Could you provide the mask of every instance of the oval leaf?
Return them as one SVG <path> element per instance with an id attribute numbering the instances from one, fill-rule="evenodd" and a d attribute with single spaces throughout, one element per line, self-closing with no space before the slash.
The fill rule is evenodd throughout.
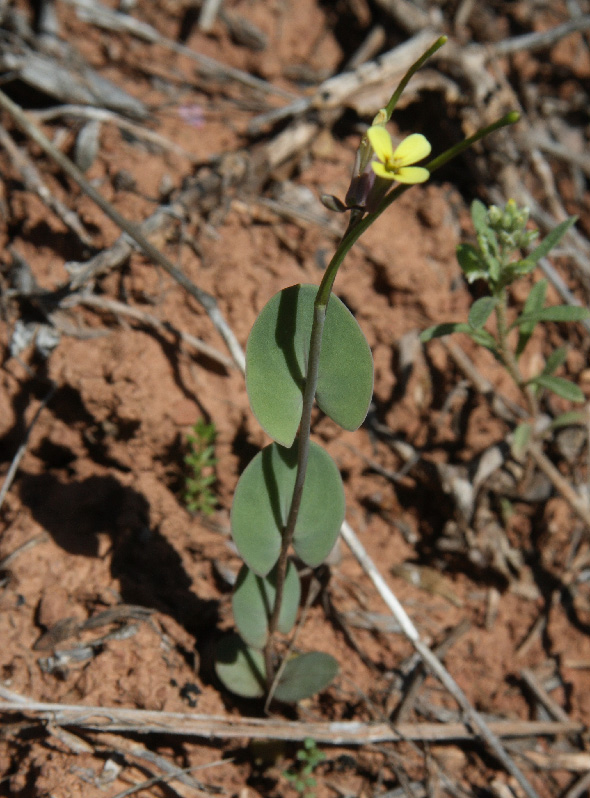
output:
<path id="1" fill-rule="evenodd" d="M 297 458 L 297 443 L 289 449 L 272 443 L 256 455 L 241 476 L 235 491 L 231 515 L 232 535 L 239 552 L 250 569 L 260 576 L 266 576 L 276 563 L 279 555 L 283 530 L 290 507 L 296 474 Z M 344 517 L 345 503 L 341 478 L 335 463 L 324 449 L 311 442 L 306 477 L 294 538 L 294 547 L 299 557 L 312 567 L 317 566 L 329 553 L 334 544 Z"/>
<path id="2" fill-rule="evenodd" d="M 338 674 L 338 662 L 331 656 L 322 652 L 310 652 L 293 657 L 287 662 L 274 694 L 275 699 L 288 703 L 294 703 L 311 696 L 326 688 Z"/>
<path id="3" fill-rule="evenodd" d="M 265 306 L 256 320 L 249 337 L 246 352 L 246 385 L 251 407 L 261 425 L 272 438 L 286 447 L 292 446 L 300 422 L 302 407 L 302 399 L 317 286 L 304 284 L 292 286 L 276 294 Z M 337 296 L 331 295 L 327 310 L 322 342 L 316 400 L 321 409 L 333 420 L 348 431 L 358 428 L 365 418 L 372 395 L 373 381 L 373 364 L 369 346 L 356 320 Z"/>
<path id="4" fill-rule="evenodd" d="M 276 566 L 267 577 L 258 576 L 245 565 L 240 570 L 232 599 L 232 606 L 235 621 L 241 636 L 248 645 L 261 650 L 266 645 L 268 630 L 268 623 L 273 610 L 276 593 Z M 299 576 L 293 562 L 288 562 L 278 626 L 280 633 L 289 634 L 295 622 L 300 601 L 301 592 Z"/>
<path id="5" fill-rule="evenodd" d="M 248 698 L 259 698 L 265 695 L 266 689 L 265 667 L 262 652 L 253 649 L 246 645 L 238 635 L 232 635 L 222 638 L 217 647 L 215 666 L 216 673 L 221 682 L 231 691 L 236 694 Z"/>
<path id="6" fill-rule="evenodd" d="M 483 327 L 487 321 L 497 303 L 497 299 L 492 296 L 484 296 L 474 302 L 470 310 L 468 320 L 469 325 L 474 328 L 479 329 Z"/>

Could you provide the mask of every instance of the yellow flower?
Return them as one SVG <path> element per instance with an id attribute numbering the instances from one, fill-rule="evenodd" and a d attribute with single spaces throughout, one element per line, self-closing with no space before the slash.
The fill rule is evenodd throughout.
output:
<path id="1" fill-rule="evenodd" d="M 372 162 L 372 169 L 378 177 L 409 184 L 421 183 L 427 180 L 430 174 L 428 169 L 411 165 L 428 156 L 431 151 L 431 146 L 427 139 L 421 134 L 412 134 L 403 140 L 394 150 L 391 138 L 386 129 L 379 125 L 372 125 L 367 132 L 367 136 L 378 160 Z"/>

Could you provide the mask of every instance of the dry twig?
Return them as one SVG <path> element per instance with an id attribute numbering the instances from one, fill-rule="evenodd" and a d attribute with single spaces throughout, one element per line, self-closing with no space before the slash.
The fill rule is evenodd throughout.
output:
<path id="1" fill-rule="evenodd" d="M 113 707 L 100 707 L 54 704 L 31 701 L 0 686 L 0 712 L 21 715 L 42 721 L 49 720 L 56 725 L 103 732 L 134 733 L 146 734 L 153 733 L 216 740 L 238 739 L 268 739 L 302 741 L 310 736 L 320 744 L 357 746 L 370 743 L 404 741 L 443 742 L 474 739 L 474 734 L 465 723 L 413 723 L 401 724 L 395 729 L 388 723 L 368 723 L 357 721 L 332 722 L 288 721 L 271 718 L 243 718 L 203 715 L 192 713 L 174 713 Z M 491 732 L 502 737 L 522 737 L 580 733 L 585 729 L 582 724 L 573 722 L 537 721 L 503 721 L 490 721 Z"/>
<path id="2" fill-rule="evenodd" d="M 20 128 L 42 148 L 44 152 L 56 162 L 70 178 L 74 180 L 85 193 L 100 207 L 102 211 L 137 243 L 141 249 L 151 260 L 159 265 L 203 306 L 214 325 L 224 339 L 233 358 L 239 368 L 243 369 L 244 365 L 243 351 L 233 332 L 220 311 L 216 299 L 210 294 L 199 288 L 145 237 L 139 226 L 124 218 L 89 182 L 73 162 L 54 146 L 46 137 L 27 117 L 20 107 L 0 90 L 0 106 L 8 112 Z"/>

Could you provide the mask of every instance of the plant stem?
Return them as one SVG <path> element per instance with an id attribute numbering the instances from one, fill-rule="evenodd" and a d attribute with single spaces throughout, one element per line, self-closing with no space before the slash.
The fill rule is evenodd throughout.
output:
<path id="1" fill-rule="evenodd" d="M 366 227 L 363 223 L 363 219 L 352 213 L 348 228 L 330 262 L 326 270 L 315 299 L 308 360 L 303 397 L 302 412 L 298 438 L 298 457 L 296 478 L 289 512 L 282 536 L 281 548 L 278 560 L 274 603 L 268 626 L 268 637 L 264 652 L 267 683 L 271 692 L 276 671 L 273 660 L 274 640 L 278 626 L 288 562 L 288 551 L 292 542 L 302 497 L 309 455 L 312 411 L 317 387 L 322 339 L 329 298 L 337 272 L 346 255 Z"/>
<path id="2" fill-rule="evenodd" d="M 538 413 L 538 406 L 536 397 L 532 388 L 526 384 L 520 372 L 515 356 L 508 344 L 507 304 L 508 300 L 507 290 L 504 286 L 497 295 L 498 301 L 496 308 L 496 315 L 499 353 L 504 366 L 523 395 L 527 404 L 527 408 L 532 419 L 535 419 Z"/>
<path id="3" fill-rule="evenodd" d="M 310 339 L 310 345 L 298 441 L 298 457 L 296 477 L 288 517 L 283 531 L 280 554 L 277 563 L 277 570 L 275 599 L 268 626 L 268 636 L 264 651 L 267 686 L 271 698 L 276 671 L 274 657 L 275 640 L 282 603 L 288 560 L 288 551 L 292 542 L 302 497 L 309 454 L 312 410 L 317 386 L 322 339 L 328 303 L 338 271 L 350 249 L 374 221 L 403 193 L 409 188 L 410 184 L 399 184 L 386 195 L 375 212 L 364 215 L 360 212 L 352 212 L 348 227 L 327 268 L 319 287 L 314 304 L 314 314 Z M 518 120 L 518 114 L 511 112 L 496 122 L 486 127 L 431 161 L 426 166 L 432 172 L 485 136 L 501 127 L 512 124 Z M 440 38 L 428 53 L 433 52 L 444 43 Z"/>

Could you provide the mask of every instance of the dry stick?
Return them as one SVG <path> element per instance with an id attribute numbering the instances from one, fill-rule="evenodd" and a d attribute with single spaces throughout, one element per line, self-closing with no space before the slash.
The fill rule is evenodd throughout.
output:
<path id="1" fill-rule="evenodd" d="M 42 148 L 44 152 L 56 162 L 62 169 L 101 209 L 105 214 L 138 244 L 141 249 L 151 260 L 159 265 L 203 306 L 214 325 L 222 336 L 237 366 L 243 370 L 245 361 L 243 351 L 237 339 L 221 313 L 214 297 L 198 287 L 143 235 L 139 227 L 122 216 L 89 182 L 75 164 L 53 145 L 47 138 L 27 117 L 20 107 L 0 90 L 0 106 L 9 113 L 20 128 Z"/>
<path id="2" fill-rule="evenodd" d="M 121 130 L 131 133 L 137 139 L 154 144 L 160 148 L 177 154 L 195 163 L 202 164 L 203 162 L 208 163 L 210 159 L 205 159 L 190 152 L 174 142 L 166 138 L 155 131 L 133 122 L 114 112 L 106 109 L 72 104 L 65 104 L 52 108 L 31 112 L 31 116 L 40 122 L 68 116 L 99 121 L 113 124 Z"/>
<path id="3" fill-rule="evenodd" d="M 373 582 L 380 595 L 402 628 L 403 632 L 421 656 L 425 664 L 457 702 L 464 714 L 468 724 L 480 737 L 503 766 L 518 782 L 529 798 L 538 798 L 537 793 L 505 750 L 497 736 L 492 730 L 491 725 L 485 722 L 482 716 L 471 705 L 466 696 L 442 664 L 420 637 L 419 633 L 400 603 L 384 580 L 350 526 L 345 520 L 341 530 L 341 534 L 356 558 Z"/>
<path id="4" fill-rule="evenodd" d="M 574 18 L 564 23 L 546 31 L 530 33 L 515 37 L 489 45 L 490 57 L 502 56 L 526 50 L 533 51 L 548 48 L 573 32 L 590 30 L 590 14 L 585 14 Z"/>
<path id="5" fill-rule="evenodd" d="M 527 450 L 539 468 L 550 480 L 558 492 L 562 495 L 585 524 L 590 527 L 590 508 L 584 499 L 580 496 L 536 443 L 531 443 Z M 445 341 L 445 346 L 457 364 L 478 391 L 487 397 L 491 397 L 490 402 L 494 410 L 504 419 L 510 421 L 514 420 L 504 402 L 495 392 L 492 384 L 482 375 L 478 371 L 468 356 L 453 342 Z M 522 415 L 522 408 L 518 408 Z"/>
<path id="6" fill-rule="evenodd" d="M 56 384 L 52 384 L 51 388 L 42 401 L 26 431 L 23 441 L 19 447 L 12 461 L 4 482 L 0 491 L 0 509 L 15 477 L 21 461 L 26 451 L 31 433 L 43 410 L 52 398 L 57 388 Z"/>
<path id="7" fill-rule="evenodd" d="M 61 0 L 65 3 L 78 9 L 78 17 L 82 20 L 109 30 L 123 31 L 151 44 L 158 44 L 178 54 L 186 56 L 196 62 L 211 74 L 230 79 L 268 94 L 274 94 L 292 100 L 298 96 L 294 93 L 286 90 L 254 76 L 242 70 L 228 66 L 162 35 L 152 26 L 129 15 L 115 11 L 93 0 Z"/>
<path id="8" fill-rule="evenodd" d="M 80 304 L 109 311 L 115 315 L 126 315 L 154 328 L 170 332 L 193 347 L 199 352 L 229 369 L 234 367 L 233 361 L 213 347 L 192 335 L 174 326 L 168 322 L 164 322 L 155 316 L 144 311 L 121 302 L 93 295 L 82 295 L 71 295 L 60 304 L 60 308 L 69 308 Z"/>
<path id="9" fill-rule="evenodd" d="M 205 32 L 209 32 L 212 29 L 221 4 L 222 0 L 204 0 L 202 5 L 198 23 L 199 29 Z"/>
<path id="10" fill-rule="evenodd" d="M 582 796 L 587 795 L 587 792 L 590 788 L 590 771 L 583 776 L 564 794 L 563 798 L 582 798 Z"/>
<path id="11" fill-rule="evenodd" d="M 528 668 L 522 668 L 520 675 L 523 680 L 535 697 L 545 708 L 553 718 L 560 721 L 569 720 L 567 713 L 563 709 L 547 692 L 539 682 L 536 676 L 532 670 Z"/>
<path id="12" fill-rule="evenodd" d="M 369 723 L 356 721 L 318 722 L 287 721 L 271 718 L 243 718 L 122 708 L 70 705 L 31 701 L 0 686 L 0 713 L 26 716 L 41 721 L 47 720 L 56 725 L 103 732 L 162 734 L 213 740 L 240 739 L 266 739 L 302 741 L 310 737 L 323 744 L 343 746 L 362 746 L 369 743 L 414 741 L 419 742 L 447 743 L 452 741 L 477 739 L 475 734 L 462 722 L 442 723 L 402 723 L 395 729 L 388 723 Z M 518 738 L 544 735 L 579 734 L 585 731 L 584 725 L 576 722 L 499 720 L 488 723 L 493 734 L 507 738 Z"/>
<path id="13" fill-rule="evenodd" d="M 41 178 L 33 162 L 23 150 L 19 148 L 4 127 L 0 125 L 0 144 L 6 151 L 10 159 L 21 175 L 26 188 L 36 193 L 39 197 L 48 207 L 53 212 L 59 217 L 66 227 L 72 231 L 86 247 L 93 247 L 93 242 L 76 213 L 71 210 L 52 194 Z"/>

